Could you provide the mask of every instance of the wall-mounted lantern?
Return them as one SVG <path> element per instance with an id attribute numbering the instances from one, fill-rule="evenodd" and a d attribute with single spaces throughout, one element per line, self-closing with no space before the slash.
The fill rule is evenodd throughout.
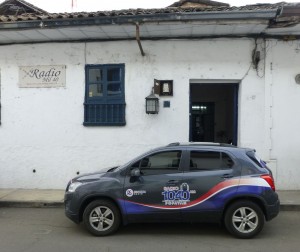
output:
<path id="1" fill-rule="evenodd" d="M 149 114 L 158 114 L 159 108 L 159 100 L 155 95 L 153 92 L 153 90 L 152 88 L 151 94 L 145 98 L 146 102 L 146 113 Z"/>

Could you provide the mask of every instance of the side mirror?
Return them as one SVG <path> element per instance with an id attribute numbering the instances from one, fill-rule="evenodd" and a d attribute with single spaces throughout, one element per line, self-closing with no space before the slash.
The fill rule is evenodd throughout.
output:
<path id="1" fill-rule="evenodd" d="M 135 168 L 132 170 L 131 171 L 130 175 L 131 173 L 131 177 L 140 177 L 141 175 L 140 169 L 138 168 Z"/>

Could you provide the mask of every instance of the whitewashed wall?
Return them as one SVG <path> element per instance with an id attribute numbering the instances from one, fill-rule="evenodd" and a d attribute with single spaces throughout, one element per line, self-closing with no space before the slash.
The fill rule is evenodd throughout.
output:
<path id="1" fill-rule="evenodd" d="M 299 115 L 300 111 L 300 85 L 296 83 L 295 76 L 300 73 L 300 54 L 299 41 L 290 41 L 286 42 L 270 41 L 267 45 L 268 54 L 266 68 L 268 72 L 266 77 L 266 100 L 269 99 L 271 104 L 268 110 L 266 116 L 270 118 L 269 123 L 270 128 L 269 145 L 270 159 L 274 159 L 274 166 L 276 170 L 277 187 L 291 190 L 294 189 L 300 189 L 300 149 L 300 136 L 299 131 L 300 119 Z"/>
<path id="2" fill-rule="evenodd" d="M 300 87 L 293 82 L 293 75 L 297 73 L 297 66 L 300 60 L 292 46 L 279 43 L 268 51 L 268 65 L 272 58 L 275 62 L 272 74 L 268 72 L 261 79 L 251 65 L 251 54 L 254 47 L 254 41 L 249 39 L 217 39 L 219 40 L 187 41 L 143 41 L 142 44 L 147 56 L 141 57 L 136 41 L 118 42 L 16 45 L 0 46 L 1 94 L 1 110 L 2 124 L 0 128 L 0 188 L 64 188 L 69 179 L 75 176 L 77 172 L 83 173 L 96 171 L 101 168 L 120 164 L 151 148 L 177 141 L 188 141 L 189 131 L 189 83 L 191 79 L 210 80 L 234 80 L 241 82 L 239 92 L 239 145 L 253 147 L 266 159 L 275 163 L 274 167 L 281 189 L 300 189 L 295 176 L 300 174 L 296 166 L 300 163 L 297 151 L 297 145 L 300 141 L 300 137 L 296 131 L 300 120 L 293 111 L 297 112 L 297 106 L 300 102 L 297 96 Z M 86 127 L 82 126 L 85 83 L 84 64 L 108 64 L 110 63 L 125 63 L 126 127 Z M 66 65 L 66 88 L 18 88 L 18 67 L 33 65 Z M 150 93 L 154 79 L 174 79 L 174 97 L 160 98 L 160 111 L 158 115 L 146 115 L 145 110 L 145 99 Z M 270 83 L 264 84 L 272 79 L 274 83 L 272 89 L 275 103 L 272 110 L 274 117 L 274 129 L 268 129 L 271 120 L 265 115 L 271 111 L 270 106 L 265 104 L 270 100 Z M 163 108 L 162 104 L 163 100 L 170 100 L 171 108 Z M 282 57 L 287 57 L 288 61 L 281 63 Z M 268 149 L 272 138 L 272 152 Z"/>

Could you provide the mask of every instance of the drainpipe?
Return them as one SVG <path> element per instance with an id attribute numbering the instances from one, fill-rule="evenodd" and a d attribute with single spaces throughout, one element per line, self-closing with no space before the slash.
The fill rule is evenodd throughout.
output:
<path id="1" fill-rule="evenodd" d="M 142 56 L 145 56 L 145 54 L 142 47 L 140 39 L 140 38 L 139 23 L 136 23 L 136 38 L 140 51 Z"/>
<path id="2" fill-rule="evenodd" d="M 1 111 L 2 113 L 1 108 L 1 68 L 0 71 L 0 126 L 1 124 Z"/>

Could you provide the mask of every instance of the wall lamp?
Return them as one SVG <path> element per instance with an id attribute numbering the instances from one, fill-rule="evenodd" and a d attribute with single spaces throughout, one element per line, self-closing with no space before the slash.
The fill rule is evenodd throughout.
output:
<path id="1" fill-rule="evenodd" d="M 159 100 L 154 93 L 153 87 L 151 93 L 151 94 L 145 98 L 146 106 L 146 113 L 149 114 L 158 114 L 159 110 Z"/>

